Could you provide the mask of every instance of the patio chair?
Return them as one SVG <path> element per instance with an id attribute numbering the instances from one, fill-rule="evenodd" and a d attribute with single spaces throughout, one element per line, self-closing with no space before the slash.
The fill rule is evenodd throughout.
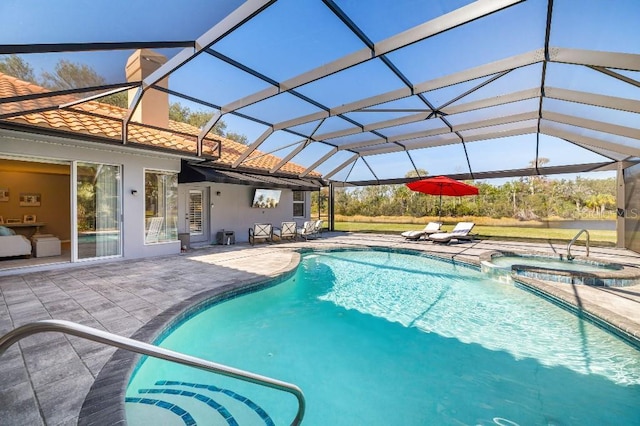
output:
<path id="1" fill-rule="evenodd" d="M 249 241 L 253 247 L 256 240 L 263 240 L 271 242 L 273 241 L 273 229 L 272 224 L 266 224 L 256 223 L 253 227 L 249 229 Z"/>
<path id="2" fill-rule="evenodd" d="M 469 241 L 473 241 L 474 235 L 470 233 L 475 225 L 473 222 L 459 222 L 454 228 L 451 232 L 445 233 L 438 233 L 432 234 L 428 236 L 429 240 L 439 243 L 450 243 L 454 239 L 458 241 L 462 240 Z"/>
<path id="3" fill-rule="evenodd" d="M 415 241 L 432 234 L 440 232 L 441 222 L 430 222 L 423 228 L 425 229 L 420 230 L 406 231 L 401 234 L 405 239 Z"/>
<path id="4" fill-rule="evenodd" d="M 297 226 L 296 222 L 282 222 L 280 228 L 276 227 L 273 228 L 273 235 L 278 237 L 281 241 L 287 239 L 295 240 L 297 236 Z"/>
<path id="5" fill-rule="evenodd" d="M 302 227 L 297 229 L 297 235 L 307 240 L 310 238 L 314 238 L 316 236 L 315 229 L 315 221 L 305 221 Z"/>
<path id="6" fill-rule="evenodd" d="M 320 237 L 322 232 L 323 226 L 323 220 L 316 220 L 314 223 L 314 229 L 313 231 L 316 237 Z"/>

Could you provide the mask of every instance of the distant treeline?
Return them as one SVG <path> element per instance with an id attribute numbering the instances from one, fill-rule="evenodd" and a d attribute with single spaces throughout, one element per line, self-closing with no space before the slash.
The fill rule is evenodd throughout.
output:
<path id="1" fill-rule="evenodd" d="M 442 216 L 481 216 L 497 218 L 508 217 L 526 220 L 545 218 L 554 218 L 574 219 L 615 217 L 615 199 L 616 182 L 615 178 L 598 179 L 588 179 L 577 177 L 573 180 L 554 180 L 541 176 L 535 176 L 513 181 L 497 186 L 483 182 L 465 181 L 479 188 L 479 196 L 455 197 L 442 196 Z M 418 217 L 439 215 L 439 197 L 410 191 L 405 185 L 380 185 L 335 190 L 335 214 L 350 216 L 356 215 L 371 216 L 411 216 Z M 326 192 L 321 192 L 322 211 L 327 212 Z M 317 196 L 317 192 L 312 207 L 315 211 Z"/>

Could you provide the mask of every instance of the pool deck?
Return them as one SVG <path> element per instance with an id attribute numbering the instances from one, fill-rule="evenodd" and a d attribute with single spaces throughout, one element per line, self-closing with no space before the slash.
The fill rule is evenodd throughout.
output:
<path id="1" fill-rule="evenodd" d="M 287 243 L 201 247 L 179 255 L 135 260 L 125 260 L 38 271 L 21 270 L 12 275 L 0 276 L 0 335 L 26 323 L 46 319 L 60 319 L 72 321 L 124 336 L 140 335 L 139 331 L 146 328 L 160 317 L 174 314 L 177 309 L 199 294 L 235 289 L 281 274 L 295 265 L 299 248 L 328 248 L 360 246 L 386 247 L 416 250 L 456 261 L 478 264 L 480 256 L 488 251 L 505 250 L 565 253 L 566 246 L 547 243 L 529 243 L 488 240 L 445 245 L 421 241 L 409 242 L 395 235 L 345 233 L 324 233 L 320 239 Z M 0 357 L 0 424 L 15 425 L 76 425 L 86 396 L 102 369 L 115 352 L 114 348 L 57 333 L 43 333 L 25 338 Z M 605 319 L 631 335 L 640 336 L 640 285 L 612 288 L 563 284 L 529 280 L 529 285 L 574 306 L 579 313 L 589 313 Z M 640 268 L 640 254 L 623 249 L 591 247 L 591 257 Z M 95 418 L 97 424 L 115 424 L 120 420 L 106 415 Z M 580 246 L 572 250 L 576 255 L 584 254 Z"/>

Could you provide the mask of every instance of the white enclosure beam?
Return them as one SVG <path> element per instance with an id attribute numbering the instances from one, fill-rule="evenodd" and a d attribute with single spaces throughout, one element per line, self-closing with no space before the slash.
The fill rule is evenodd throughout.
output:
<path id="1" fill-rule="evenodd" d="M 570 125 L 580 127 L 611 134 L 635 139 L 640 140 L 640 128 L 634 128 L 611 124 L 609 123 L 586 119 L 578 117 L 552 112 L 542 111 L 542 118 L 548 120 Z"/>
<path id="2" fill-rule="evenodd" d="M 288 162 L 305 148 L 312 142 L 308 139 L 301 142 L 299 146 L 294 149 L 283 158 L 271 169 L 270 168 L 270 173 L 274 173 L 279 170 Z"/>
<path id="3" fill-rule="evenodd" d="M 431 80 L 419 84 L 414 87 L 414 93 L 419 93 L 440 88 L 478 78 L 485 77 L 501 72 L 507 71 L 519 67 L 530 65 L 544 60 L 544 49 L 538 49 L 495 62 L 449 75 L 444 77 Z M 407 88 L 402 88 L 378 95 L 363 99 L 331 109 L 330 114 L 324 112 L 295 118 L 283 122 L 275 123 L 273 126 L 278 129 L 291 126 L 295 126 L 311 122 L 329 115 L 333 116 L 350 112 L 354 112 L 377 105 L 401 99 L 413 95 L 411 89 Z"/>
<path id="4" fill-rule="evenodd" d="M 240 156 L 236 159 L 232 165 L 232 168 L 236 168 L 253 152 L 274 132 L 273 128 L 269 127 L 250 145 L 246 148 Z"/>
<path id="5" fill-rule="evenodd" d="M 561 129 L 553 125 L 553 122 L 548 122 L 542 119 L 540 127 L 541 132 L 547 135 L 557 137 L 572 142 L 578 143 L 583 145 L 592 146 L 596 148 L 600 148 L 633 157 L 640 157 L 640 147 L 633 147 L 599 139 L 583 136 L 573 132 L 563 129 Z"/>
<path id="6" fill-rule="evenodd" d="M 165 63 L 143 80 L 142 85 L 138 90 L 124 120 L 124 126 L 127 126 L 145 91 L 165 78 L 170 74 L 191 60 L 205 49 L 209 47 L 277 0 L 247 0 L 241 5 L 196 40 L 194 48 L 189 47 L 184 49 Z"/>
<path id="7" fill-rule="evenodd" d="M 624 98 L 603 95 L 577 91 L 566 89 L 551 87 L 545 87 L 545 97 L 571 102 L 618 110 L 636 113 L 640 113 L 640 101 Z"/>
<path id="8" fill-rule="evenodd" d="M 322 157 L 310 166 L 299 175 L 300 179 L 306 176 L 321 164 L 327 160 L 338 151 L 337 147 L 334 147 Z"/>
<path id="9" fill-rule="evenodd" d="M 284 81 L 280 83 L 279 92 L 291 90 L 383 55 L 394 51 L 482 17 L 493 13 L 523 1 L 524 0 L 478 0 L 470 4 L 462 7 L 389 38 L 374 44 L 373 50 L 365 48 Z M 270 92 L 264 91 L 260 93 L 256 93 L 229 103 L 222 108 L 223 112 L 235 111 L 274 95 Z"/>
<path id="10" fill-rule="evenodd" d="M 609 52 L 575 49 L 554 47 L 549 49 L 549 58 L 551 62 L 555 62 L 589 66 L 610 68 L 634 71 L 640 71 L 640 55 L 636 54 Z"/>
<path id="11" fill-rule="evenodd" d="M 354 154 L 354 155 L 334 169 L 328 173 L 323 176 L 327 179 L 329 179 L 332 177 L 337 173 L 346 167 L 350 164 L 351 164 L 359 158 L 359 154 Z"/>

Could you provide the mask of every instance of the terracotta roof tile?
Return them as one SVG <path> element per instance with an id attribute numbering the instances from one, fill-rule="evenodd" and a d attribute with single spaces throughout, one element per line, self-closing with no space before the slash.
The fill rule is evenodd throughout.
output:
<path id="1" fill-rule="evenodd" d="M 34 112 L 4 119 L 8 121 L 46 128 L 61 129 L 75 133 L 95 135 L 117 140 L 122 138 L 122 129 L 121 120 L 126 116 L 127 110 L 122 108 L 90 100 L 67 109 L 56 109 L 40 112 Z M 131 123 L 128 128 L 130 141 L 153 146 L 161 146 L 192 154 L 196 152 L 196 140 L 201 130 L 188 124 L 169 120 L 168 130 L 158 130 Z M 203 145 L 203 153 L 210 155 L 216 154 L 218 142 L 222 144 L 220 158 L 213 163 L 230 167 L 246 149 L 245 145 L 217 135 L 207 135 Z M 0 114 L 5 114 L 50 107 L 77 100 L 74 95 L 62 95 L 0 104 Z M 0 98 L 4 98 L 34 94 L 48 93 L 48 90 L 37 85 L 0 73 Z M 243 167 L 267 172 L 282 160 L 278 157 L 255 150 L 243 163 Z M 303 172 L 306 168 L 288 161 L 279 172 L 297 175 Z M 318 172 L 312 172 L 310 176 L 319 177 Z M 182 135 L 174 132 L 187 134 Z"/>

